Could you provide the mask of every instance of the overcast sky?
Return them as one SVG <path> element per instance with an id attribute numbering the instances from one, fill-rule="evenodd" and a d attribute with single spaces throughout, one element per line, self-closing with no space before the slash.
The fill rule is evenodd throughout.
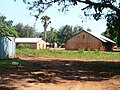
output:
<path id="1" fill-rule="evenodd" d="M 51 8 L 47 10 L 47 11 L 43 14 L 48 16 L 50 17 L 52 22 L 49 27 L 53 27 L 57 29 L 58 29 L 62 26 L 67 24 L 68 25 L 73 25 L 73 26 L 77 25 L 81 26 L 85 29 L 90 28 L 92 31 L 93 32 L 97 34 L 100 34 L 106 30 L 106 25 L 105 20 L 101 19 L 103 20 L 95 21 L 94 19 L 90 20 L 88 19 L 86 20 L 84 16 L 82 11 L 81 11 L 79 6 L 78 6 L 74 8 L 71 8 L 66 14 L 62 13 L 59 13 L 57 9 L 56 8 L 56 7 Z M 14 0 L 1 0 L 0 3 L 0 11 L 1 15 L 3 15 L 7 17 L 7 20 L 13 20 L 14 22 L 14 24 L 16 24 L 20 22 L 26 25 L 28 24 L 32 26 L 33 26 L 35 22 L 36 24 L 35 29 L 36 27 L 37 31 L 41 32 L 43 31 L 43 27 L 40 21 L 40 20 L 35 21 L 35 18 L 32 16 L 30 16 L 30 12 L 27 8 L 27 4 L 26 6 L 22 1 L 23 0 L 17 0 L 17 2 L 14 2 Z M 84 21 L 82 24 L 82 20 Z M 83 16 L 83 18 L 80 17 Z"/>

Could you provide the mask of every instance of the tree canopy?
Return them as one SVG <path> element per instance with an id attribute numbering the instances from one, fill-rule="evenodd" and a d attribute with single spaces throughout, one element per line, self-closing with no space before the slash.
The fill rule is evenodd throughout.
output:
<path id="1" fill-rule="evenodd" d="M 6 21 L 6 17 L 4 16 L 0 16 L 0 36 L 7 36 L 5 37 L 10 36 L 12 36 L 17 37 L 18 35 L 18 34 L 12 24 L 13 24 L 13 21 L 12 20 Z"/>
<path id="2" fill-rule="evenodd" d="M 36 32 L 35 28 L 28 25 L 24 25 L 21 23 L 19 23 L 14 26 L 16 31 L 18 32 L 18 36 L 21 37 L 35 37 L 35 30 Z"/>
<path id="3" fill-rule="evenodd" d="M 49 42 L 51 44 L 56 43 L 54 42 L 59 43 L 58 40 L 58 31 L 54 28 L 52 27 L 51 26 L 49 31 L 46 31 L 46 37 L 47 35 L 46 40 L 46 42 Z M 40 34 L 40 38 L 41 37 L 44 39 L 45 38 L 44 35 L 45 32 L 41 32 Z"/>
<path id="4" fill-rule="evenodd" d="M 68 25 L 67 25 L 60 27 L 60 28 L 58 32 L 59 43 L 60 45 L 64 43 L 65 43 L 66 40 L 76 34 L 82 30 L 83 30 L 83 28 L 79 26 L 75 26 L 75 27 Z"/>
<path id="5" fill-rule="evenodd" d="M 51 26 L 50 30 L 46 31 L 46 34 L 47 38 L 46 36 L 46 41 L 50 43 L 51 45 L 55 43 L 56 43 L 61 46 L 63 44 L 64 44 L 67 39 L 78 33 L 82 30 L 84 29 L 82 27 L 77 25 L 73 27 L 74 26 L 68 25 L 63 25 L 65 26 L 61 26 L 58 30 L 52 27 Z M 41 32 L 38 37 L 42 37 L 44 40 L 44 34 L 45 32 Z"/>
<path id="6" fill-rule="evenodd" d="M 115 13 L 117 14 L 113 13 L 112 14 L 107 16 L 107 28 L 105 32 L 104 31 L 103 35 L 115 41 L 118 47 L 119 46 L 120 48 L 120 13 Z"/>
<path id="7" fill-rule="evenodd" d="M 81 8 L 82 11 L 83 9 L 85 16 L 89 16 L 88 15 L 85 10 L 92 10 L 90 9 L 95 10 L 89 15 L 91 15 L 95 18 L 94 19 L 98 20 L 100 19 L 103 14 L 104 16 L 103 10 L 106 9 L 107 9 L 108 12 L 114 11 L 115 12 L 119 12 L 120 14 L 120 1 L 118 0 L 38 0 L 28 1 L 27 3 L 27 0 L 23 0 L 23 2 L 29 5 L 29 10 L 32 10 L 37 12 L 36 15 L 33 15 L 37 18 L 39 18 L 39 15 L 44 12 L 49 8 L 53 6 L 54 5 L 58 5 L 59 7 L 58 9 L 62 11 L 66 11 L 70 9 L 69 7 L 72 6 L 73 6 L 73 7 L 78 5 L 80 4 L 84 4 L 84 7 Z"/>
<path id="8" fill-rule="evenodd" d="M 49 16 L 42 16 L 41 19 L 42 25 L 43 23 L 44 31 L 44 39 L 46 42 L 46 31 L 49 24 L 51 23 L 50 18 Z"/>

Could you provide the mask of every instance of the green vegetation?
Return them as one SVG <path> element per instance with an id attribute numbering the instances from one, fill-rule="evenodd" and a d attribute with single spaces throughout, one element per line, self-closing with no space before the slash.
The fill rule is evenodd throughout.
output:
<path id="1" fill-rule="evenodd" d="M 80 53 L 84 53 L 85 49 L 84 51 L 84 48 L 80 49 L 77 51 Z"/>
<path id="2" fill-rule="evenodd" d="M 96 50 L 97 51 L 86 51 L 80 50 L 76 51 L 64 50 L 47 50 L 49 49 L 45 50 L 41 50 L 27 49 L 19 49 L 21 50 L 17 49 L 17 54 L 19 54 L 31 56 L 35 56 L 48 57 L 64 58 L 69 59 L 74 59 L 89 60 L 99 60 L 97 61 L 104 60 L 119 60 L 120 58 L 120 53 L 112 52 L 104 52 Z"/>
<path id="3" fill-rule="evenodd" d="M 120 47 L 120 29 L 119 31 L 120 27 L 120 13 L 113 13 L 109 15 L 107 15 L 106 19 L 107 17 L 107 25 L 106 23 L 107 27 L 106 31 L 102 33 L 103 35 L 109 38 L 110 38 L 110 39 L 115 41 L 117 46 Z"/>
<path id="4" fill-rule="evenodd" d="M 76 34 L 83 30 L 84 30 L 83 27 L 77 25 L 73 27 L 74 26 L 68 25 L 63 25 L 65 26 L 60 27 L 58 31 L 58 41 L 60 45 L 61 45 L 67 41 L 65 40 L 67 40 Z"/>
<path id="5" fill-rule="evenodd" d="M 20 49 L 25 49 L 29 48 L 30 45 L 28 44 L 19 44 L 17 47 Z"/>
<path id="6" fill-rule="evenodd" d="M 52 27 L 49 27 L 51 28 L 47 31 L 45 31 L 40 33 L 35 33 L 37 34 L 36 37 L 42 37 L 45 41 L 45 32 L 46 32 L 46 41 L 50 43 L 50 44 L 54 44 L 55 41 L 58 45 L 62 46 L 61 45 L 64 43 L 65 43 L 66 40 L 71 37 L 83 30 L 84 30 L 83 27 L 76 25 L 77 26 L 68 25 L 65 25 L 61 26 L 58 30 Z"/>
<path id="7" fill-rule="evenodd" d="M 24 37 L 31 38 L 36 37 L 35 34 L 36 34 L 36 30 L 35 27 L 30 26 L 28 25 L 24 25 L 23 23 L 19 23 L 14 26 L 16 31 L 17 31 L 19 37 L 21 37 L 26 38 Z"/>
<path id="8" fill-rule="evenodd" d="M 14 62 L 18 62 L 22 65 L 26 65 L 30 62 L 16 58 L 14 59 L 9 59 L 1 60 L 0 63 L 0 68 L 10 68 L 8 69 L 12 68 L 11 62 L 12 64 L 13 60 Z"/>
<path id="9" fill-rule="evenodd" d="M 43 23 L 44 31 L 44 38 L 45 42 L 46 40 L 47 35 L 46 37 L 46 31 L 48 27 L 49 24 L 51 23 L 50 18 L 49 16 L 42 16 L 41 19 L 42 25 Z"/>
<path id="10" fill-rule="evenodd" d="M 6 21 L 7 18 L 4 16 L 0 16 L 0 36 L 10 36 L 14 37 L 12 36 L 17 37 L 18 35 L 18 34 L 13 26 L 13 21 L 12 20 Z"/>

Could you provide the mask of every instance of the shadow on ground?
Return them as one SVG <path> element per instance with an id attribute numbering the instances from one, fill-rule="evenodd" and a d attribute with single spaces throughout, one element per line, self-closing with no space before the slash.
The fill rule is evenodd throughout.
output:
<path id="1" fill-rule="evenodd" d="M 15 88 L 13 87 L 9 88 L 11 87 L 4 86 L 0 86 L 0 90 L 15 90 Z"/>
<path id="2" fill-rule="evenodd" d="M 87 62 L 82 61 L 66 60 L 50 60 L 52 61 L 38 60 L 40 61 L 31 60 L 29 64 L 27 65 L 23 65 L 23 67 L 14 67 L 10 69 L 8 69 L 0 68 L 0 85 L 12 85 L 13 82 L 16 83 L 15 79 L 16 80 L 28 79 L 32 79 L 33 80 L 28 80 L 27 83 L 32 83 L 36 82 L 43 83 L 58 83 L 60 79 L 63 80 L 68 80 L 85 81 L 96 81 L 109 80 L 109 79 L 117 77 L 120 81 L 120 62 L 113 62 L 95 61 L 90 61 L 92 62 L 86 61 Z M 4 86 L 0 87 L 0 90 L 14 90 L 13 88 L 11 89 L 12 88 L 2 87 Z M 4 88 L 6 89 L 3 89 Z"/>

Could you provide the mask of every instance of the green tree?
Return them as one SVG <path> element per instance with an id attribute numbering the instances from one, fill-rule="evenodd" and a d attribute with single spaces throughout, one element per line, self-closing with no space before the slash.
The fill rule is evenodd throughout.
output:
<path id="1" fill-rule="evenodd" d="M 17 32 L 18 32 L 18 36 L 21 37 L 23 37 L 23 32 L 24 34 L 23 29 L 23 24 L 21 23 L 19 23 L 14 26 Z"/>
<path id="2" fill-rule="evenodd" d="M 106 19 L 107 17 L 107 27 L 106 31 L 102 33 L 103 35 L 113 40 L 118 44 L 116 45 L 120 47 L 120 13 L 113 13 L 109 15 L 107 15 Z"/>
<path id="3" fill-rule="evenodd" d="M 76 25 L 73 29 L 73 34 L 76 34 L 82 30 L 83 30 L 83 27 Z"/>
<path id="4" fill-rule="evenodd" d="M 72 26 L 68 25 L 67 25 L 60 27 L 60 28 L 58 32 L 59 44 L 61 45 L 62 44 L 69 38 L 73 35 Z"/>
<path id="5" fill-rule="evenodd" d="M 63 26 L 59 29 L 58 34 L 59 42 L 60 46 L 62 44 L 69 38 L 76 34 L 82 30 L 83 30 L 83 28 L 79 26 L 75 26 L 75 27 L 68 25 L 64 25 L 66 26 Z"/>
<path id="6" fill-rule="evenodd" d="M 104 13 L 103 10 L 107 10 L 108 12 L 106 14 L 111 10 L 112 11 L 119 12 L 120 14 L 120 3 L 119 5 L 120 1 L 118 0 L 35 0 L 27 2 L 27 0 L 23 0 L 24 2 L 25 3 L 29 5 L 29 10 L 35 11 L 38 13 L 34 16 L 37 18 L 38 18 L 40 14 L 44 12 L 49 8 L 53 6 L 55 4 L 56 6 L 56 3 L 59 7 L 58 9 L 62 11 L 68 11 L 70 8 L 70 6 L 76 6 L 81 4 L 85 4 L 84 5 L 81 9 L 81 10 L 85 10 L 84 11 L 85 16 L 88 16 L 88 14 L 87 15 L 86 10 L 92 10 L 92 13 L 90 14 L 89 15 L 91 15 L 95 18 L 93 19 L 99 20 Z"/>
<path id="7" fill-rule="evenodd" d="M 51 30 L 47 32 L 47 41 L 53 44 L 54 43 L 56 43 L 54 42 L 58 43 L 58 32 L 55 28 L 51 27 L 50 29 Z"/>
<path id="8" fill-rule="evenodd" d="M 54 28 L 52 27 L 51 26 L 49 31 L 46 31 L 46 37 L 47 35 L 46 40 L 46 41 L 52 44 L 55 42 L 58 43 L 58 31 Z M 43 38 L 44 38 L 44 32 L 41 32 L 40 37 Z"/>
<path id="9" fill-rule="evenodd" d="M 6 21 L 6 17 L 4 16 L 0 16 L 0 36 L 12 36 L 17 37 L 18 35 L 18 34 L 15 30 L 15 29 L 12 24 L 13 24 L 13 21 L 12 20 Z"/>
<path id="10" fill-rule="evenodd" d="M 28 25 L 24 25 L 21 23 L 17 23 L 19 24 L 15 25 L 15 28 L 18 33 L 18 36 L 21 37 L 35 37 L 35 30 L 36 32 L 35 28 Z"/>
<path id="11" fill-rule="evenodd" d="M 49 24 L 51 23 L 50 18 L 51 17 L 46 16 L 42 16 L 41 19 L 42 25 L 43 23 L 44 31 L 44 39 L 46 42 L 46 31 Z"/>
<path id="12" fill-rule="evenodd" d="M 35 32 L 35 37 L 40 38 L 41 36 L 41 32 Z"/>

